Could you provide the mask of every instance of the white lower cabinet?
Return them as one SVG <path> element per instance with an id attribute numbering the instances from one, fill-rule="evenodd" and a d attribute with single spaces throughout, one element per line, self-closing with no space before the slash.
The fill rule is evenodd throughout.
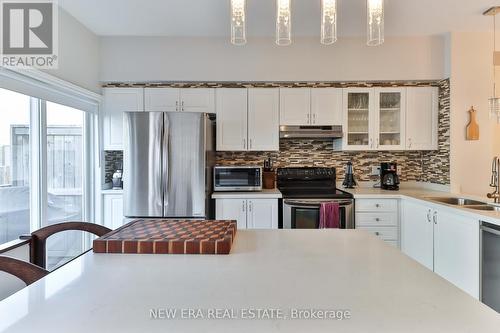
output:
<path id="1" fill-rule="evenodd" d="M 397 199 L 356 199 L 355 206 L 356 229 L 361 229 L 366 231 L 375 235 L 389 244 L 398 247 L 399 241 L 399 208 Z"/>
<path id="2" fill-rule="evenodd" d="M 123 205 L 123 194 L 103 194 L 103 222 L 104 226 L 114 230 L 120 227 L 124 224 Z"/>
<path id="3" fill-rule="evenodd" d="M 422 203 L 405 200 L 402 205 L 403 209 L 401 232 L 402 236 L 401 249 L 406 254 L 476 298 L 479 298 L 479 256 L 479 221 L 462 215 L 458 212 L 453 212 L 448 208 L 442 208 Z"/>
<path id="4" fill-rule="evenodd" d="M 278 229 L 278 199 L 216 199 L 216 219 L 227 220 L 236 220 L 238 229 Z"/>

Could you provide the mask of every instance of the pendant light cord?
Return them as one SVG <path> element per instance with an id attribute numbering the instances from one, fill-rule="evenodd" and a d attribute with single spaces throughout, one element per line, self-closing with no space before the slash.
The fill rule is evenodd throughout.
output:
<path id="1" fill-rule="evenodd" d="M 493 95 L 495 99 L 496 97 L 496 66 L 495 62 L 496 52 L 496 12 L 494 16 L 493 14 L 493 24 L 494 28 L 493 35 L 493 44 L 494 48 L 493 63 L 493 71 L 494 85 L 493 83 L 494 88 L 493 91 L 494 89 Z"/>

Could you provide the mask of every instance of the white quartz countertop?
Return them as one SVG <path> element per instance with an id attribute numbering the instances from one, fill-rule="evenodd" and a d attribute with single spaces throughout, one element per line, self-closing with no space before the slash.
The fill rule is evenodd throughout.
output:
<path id="1" fill-rule="evenodd" d="M 263 189 L 262 191 L 234 192 L 215 192 L 211 195 L 213 199 L 271 199 L 277 199 L 282 198 L 281 192 L 277 189 Z"/>
<path id="2" fill-rule="evenodd" d="M 418 187 L 404 186 L 398 191 L 393 191 L 383 190 L 379 188 L 367 187 L 358 187 L 354 189 L 341 189 L 352 194 L 355 199 L 410 199 L 422 201 L 427 204 L 437 206 L 443 209 L 453 210 L 477 219 L 478 221 L 482 221 L 498 225 L 500 225 L 500 212 L 496 211 L 481 211 L 459 206 L 446 204 L 432 200 L 432 198 L 445 197 L 452 197 L 463 198 L 481 201 L 492 205 L 492 201 L 485 196 L 484 197 L 464 194 L 459 194 Z"/>
<path id="3" fill-rule="evenodd" d="M 230 255 L 157 255 L 101 254 L 87 253 L 12 296 L 0 302 L 0 332 L 68 332 L 77 333 L 100 332 L 339 332 L 423 332 L 427 333 L 498 332 L 500 325 L 500 315 L 432 272 L 372 235 L 359 230 L 239 230 Z M 290 319 L 294 309 L 349 310 L 350 319 Z M 229 309 L 232 319 L 182 319 L 182 309 L 200 310 L 208 316 L 208 310 Z M 247 309 L 261 310 L 280 309 L 283 316 L 278 319 L 241 319 Z M 150 319 L 150 309 L 176 310 L 175 319 Z"/>

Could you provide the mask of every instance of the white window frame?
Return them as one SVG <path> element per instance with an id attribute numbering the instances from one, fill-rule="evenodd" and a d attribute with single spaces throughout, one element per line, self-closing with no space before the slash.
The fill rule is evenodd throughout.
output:
<path id="1" fill-rule="evenodd" d="M 102 96 L 37 70 L 23 70 L 0 68 L 0 87 L 9 90 L 31 96 L 30 101 L 30 207 L 30 231 L 38 230 L 47 219 L 47 195 L 48 191 L 47 184 L 47 114 L 46 105 L 47 101 L 68 106 L 84 112 L 83 130 L 82 135 L 83 153 L 82 210 L 82 217 L 83 221 L 98 223 L 99 209 L 97 190 L 100 179 L 101 154 L 100 153 L 99 112 Z M 84 248 L 90 246 L 92 237 L 84 237 Z"/>

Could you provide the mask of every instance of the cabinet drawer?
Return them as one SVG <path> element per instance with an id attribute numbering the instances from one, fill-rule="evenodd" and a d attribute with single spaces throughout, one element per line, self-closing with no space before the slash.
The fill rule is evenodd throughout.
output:
<path id="1" fill-rule="evenodd" d="M 364 230 L 375 235 L 380 238 L 384 240 L 398 240 L 398 231 L 397 227 L 360 227 L 356 229 L 359 229 Z"/>
<path id="2" fill-rule="evenodd" d="M 374 212 L 372 213 L 366 212 L 362 213 L 356 213 L 356 225 L 359 226 L 398 226 L 398 213 L 384 213 Z"/>
<path id="3" fill-rule="evenodd" d="M 398 208 L 398 200 L 394 199 L 359 199 L 355 201 L 356 211 L 369 211 L 376 212 L 380 211 L 385 212 L 396 212 Z"/>

